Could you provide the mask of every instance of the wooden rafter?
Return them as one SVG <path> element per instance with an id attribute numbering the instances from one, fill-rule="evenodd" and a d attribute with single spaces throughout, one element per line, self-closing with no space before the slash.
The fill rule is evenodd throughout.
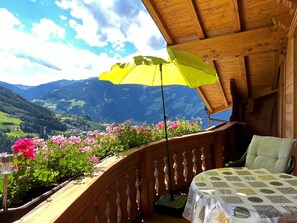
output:
<path id="1" fill-rule="evenodd" d="M 249 97 L 249 89 L 248 87 L 247 76 L 245 62 L 245 58 L 243 56 L 239 56 L 241 57 L 238 57 L 238 61 L 240 76 L 241 74 L 241 80 L 244 82 L 243 95 L 246 99 L 247 98 Z"/>
<path id="2" fill-rule="evenodd" d="M 293 38 L 291 37 L 295 36 L 296 29 L 297 25 L 297 9 L 295 9 L 295 10 L 292 21 L 289 28 L 288 34 L 288 38 Z"/>
<path id="3" fill-rule="evenodd" d="M 266 88 L 259 90 L 253 94 L 252 93 L 251 99 L 255 99 L 263 97 L 277 92 L 278 91 L 277 89 L 271 90 L 271 88 L 269 87 L 267 88 Z"/>
<path id="4" fill-rule="evenodd" d="M 279 69 L 281 61 L 280 62 L 281 58 L 281 53 L 280 51 L 276 51 L 274 57 L 273 67 L 272 74 L 273 75 L 271 89 L 272 90 L 276 89 L 278 86 L 279 73 Z"/>
<path id="5" fill-rule="evenodd" d="M 204 39 L 205 37 L 205 36 L 200 20 L 197 12 L 197 8 L 196 4 L 194 0 L 186 0 L 188 9 L 192 18 L 193 18 L 193 22 L 199 39 Z"/>
<path id="6" fill-rule="evenodd" d="M 179 50 L 186 50 L 192 52 L 201 58 L 206 60 L 210 59 L 213 60 L 226 58 L 230 57 L 247 56 L 260 53 L 281 50 L 286 47 L 286 43 L 285 38 L 283 33 L 272 27 L 261 28 L 238 33 L 215 37 L 207 39 L 199 40 L 194 40 L 170 46 L 174 49 Z"/>
<path id="7" fill-rule="evenodd" d="M 153 2 L 152 0 L 142 0 L 143 3 L 147 9 L 153 19 L 158 27 L 160 31 L 167 43 L 167 45 L 171 45 L 175 42 L 173 37 L 167 26 L 154 3 Z"/>
<path id="8" fill-rule="evenodd" d="M 237 0 L 231 0 L 231 6 L 233 13 L 233 28 L 235 33 L 239 32 L 241 31 L 240 18 L 238 8 L 238 4 Z"/>
<path id="9" fill-rule="evenodd" d="M 220 76 L 218 72 L 219 80 L 217 83 L 217 87 L 220 92 L 220 94 L 222 97 L 222 101 L 224 105 L 224 106 L 228 107 L 228 101 L 225 93 L 220 80 Z M 208 62 L 207 60 L 208 64 L 216 70 L 217 70 L 215 64 L 213 60 L 208 60 Z"/>
<path id="10" fill-rule="evenodd" d="M 249 90 L 248 86 L 246 69 L 244 56 L 239 56 L 238 58 L 238 62 L 239 72 L 242 80 L 244 84 L 243 93 L 244 98 L 248 98 L 249 94 Z M 233 13 L 234 21 L 233 26 L 235 34 L 236 33 L 241 31 L 240 14 L 239 16 L 238 4 L 237 0 L 231 0 L 231 4 Z"/>
<path id="11" fill-rule="evenodd" d="M 208 100 L 207 99 L 207 98 L 204 93 L 201 89 L 202 88 L 197 87 L 199 88 L 195 88 L 195 89 L 199 95 L 205 106 L 210 113 L 213 113 L 214 112 L 213 109 L 210 104 Z"/>

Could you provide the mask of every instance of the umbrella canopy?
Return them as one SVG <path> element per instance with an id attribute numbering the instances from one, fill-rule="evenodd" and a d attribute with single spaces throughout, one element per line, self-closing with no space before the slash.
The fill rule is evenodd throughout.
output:
<path id="1" fill-rule="evenodd" d="M 99 80 L 106 80 L 111 82 L 114 84 L 138 84 L 150 86 L 173 85 L 183 85 L 192 88 L 216 82 L 218 78 L 216 71 L 193 54 L 186 51 L 175 51 L 168 47 L 168 48 L 162 50 L 156 51 L 151 54 L 148 53 L 144 54 L 136 53 L 126 58 L 124 58 L 122 64 L 121 62 L 114 64 L 109 72 L 104 72 L 100 75 Z M 161 79 L 160 65 L 162 65 L 162 77 Z"/>
<path id="2" fill-rule="evenodd" d="M 144 54 L 137 53 L 126 58 L 121 62 L 114 64 L 109 72 L 104 72 L 100 75 L 99 80 L 104 80 L 112 82 L 114 84 L 138 84 L 150 86 L 161 86 L 163 112 L 164 116 L 164 125 L 166 144 L 166 151 L 168 166 L 169 184 L 170 200 L 174 201 L 171 176 L 171 171 L 169 149 L 166 120 L 167 118 L 165 108 L 163 85 L 181 85 L 188 86 L 191 88 L 197 87 L 208 84 L 215 83 L 218 79 L 216 71 L 190 52 L 182 51 L 175 51 L 168 47 L 168 48 L 154 52 L 151 54 L 148 53 Z"/>

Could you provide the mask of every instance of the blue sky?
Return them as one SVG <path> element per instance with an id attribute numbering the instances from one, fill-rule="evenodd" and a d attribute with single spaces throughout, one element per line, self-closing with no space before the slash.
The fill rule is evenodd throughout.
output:
<path id="1" fill-rule="evenodd" d="M 144 6 L 141 0 L 17 0 L 0 0 L 0 80 L 12 84 L 37 85 L 63 79 L 77 80 L 100 76 L 101 72 L 109 70 L 111 65 L 121 58 L 138 51 L 165 48 L 165 41 Z"/>

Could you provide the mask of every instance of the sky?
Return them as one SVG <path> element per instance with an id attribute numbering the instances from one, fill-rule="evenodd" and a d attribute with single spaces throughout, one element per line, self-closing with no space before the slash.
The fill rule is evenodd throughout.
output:
<path id="1" fill-rule="evenodd" d="M 141 0 L 0 0 L 0 81 L 15 84 L 34 86 L 63 79 L 72 80 L 79 80 L 98 76 L 104 71 L 110 70 L 110 66 L 122 58 L 138 51 L 154 50 L 164 48 L 166 44 L 164 39 L 146 9 Z"/>

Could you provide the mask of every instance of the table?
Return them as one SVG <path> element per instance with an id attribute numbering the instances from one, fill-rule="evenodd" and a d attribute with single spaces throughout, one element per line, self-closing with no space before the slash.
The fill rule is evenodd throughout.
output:
<path id="1" fill-rule="evenodd" d="M 278 174 L 272 173 L 265 169 L 250 169 L 244 167 L 240 168 L 222 168 L 210 170 L 201 173 L 194 177 L 191 184 L 186 205 L 183 213 L 183 217 L 194 223 L 208 222 L 211 223 L 222 223 L 231 222 L 238 223 L 246 222 L 250 223 L 265 222 L 297 222 L 297 177 L 287 174 L 282 173 Z"/>

